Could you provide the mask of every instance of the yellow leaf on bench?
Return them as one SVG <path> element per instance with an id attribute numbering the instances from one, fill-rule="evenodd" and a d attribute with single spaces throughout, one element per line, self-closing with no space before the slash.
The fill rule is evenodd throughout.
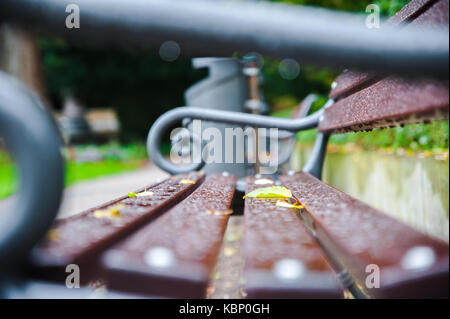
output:
<path id="1" fill-rule="evenodd" d="M 150 191 L 146 191 L 136 194 L 137 197 L 151 196 L 155 194 L 154 193 Z"/>
<path id="2" fill-rule="evenodd" d="M 293 204 L 282 200 L 278 200 L 276 203 L 276 206 L 290 208 L 298 209 L 302 209 L 305 208 L 297 203 Z"/>
<path id="3" fill-rule="evenodd" d="M 229 215 L 233 213 L 233 211 L 232 209 L 218 210 L 211 209 L 206 211 L 207 214 L 212 215 L 222 216 Z"/>
<path id="4" fill-rule="evenodd" d="M 47 233 L 46 237 L 51 241 L 60 241 L 60 238 L 59 233 L 57 229 L 50 229 Z"/>
<path id="5" fill-rule="evenodd" d="M 181 179 L 179 183 L 182 184 L 196 184 L 196 182 L 189 179 Z"/>
<path id="6" fill-rule="evenodd" d="M 97 218 L 121 218 L 122 216 L 119 211 L 121 209 L 125 207 L 123 204 L 119 204 L 112 207 L 108 209 L 97 210 L 93 212 L 94 217 Z"/>
<path id="7" fill-rule="evenodd" d="M 243 197 L 245 199 L 246 197 L 261 198 L 291 198 L 292 194 L 290 190 L 282 186 L 274 186 L 270 187 L 260 188 L 254 190 L 247 194 Z"/>

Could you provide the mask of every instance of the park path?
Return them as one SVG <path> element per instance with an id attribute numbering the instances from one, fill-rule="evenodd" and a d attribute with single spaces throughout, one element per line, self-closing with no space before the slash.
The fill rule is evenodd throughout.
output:
<path id="1" fill-rule="evenodd" d="M 138 170 L 102 177 L 80 182 L 68 187 L 64 191 L 64 197 L 59 211 L 58 218 L 66 217 L 83 211 L 90 208 L 126 194 L 130 192 L 163 179 L 169 176 L 168 174 L 157 167 L 153 163 L 149 163 Z"/>

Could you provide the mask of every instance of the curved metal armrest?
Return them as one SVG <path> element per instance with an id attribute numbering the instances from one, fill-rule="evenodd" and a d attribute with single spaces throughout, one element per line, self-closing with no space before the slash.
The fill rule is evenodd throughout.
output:
<path id="1" fill-rule="evenodd" d="M 227 111 L 211 110 L 194 107 L 178 107 L 163 114 L 155 121 L 150 130 L 147 141 L 147 146 L 148 154 L 156 165 L 162 169 L 172 174 L 179 174 L 201 169 L 204 164 L 203 162 L 184 165 L 176 165 L 167 160 L 160 152 L 160 144 L 163 136 L 166 130 L 184 119 L 199 120 L 240 125 L 246 125 L 263 128 L 276 128 L 287 131 L 295 132 L 316 127 L 323 112 L 324 111 L 320 110 L 309 116 L 298 119 L 285 119 L 245 113 Z"/>
<path id="2" fill-rule="evenodd" d="M 61 141 L 55 124 L 47 112 L 39 104 L 39 100 L 14 78 L 0 71 L 0 136 L 4 138 L 20 172 L 20 180 L 18 194 L 9 198 L 7 204 L 3 205 L 7 209 L 0 211 L 0 274 L 4 275 L 5 270 L 15 270 L 18 263 L 24 260 L 32 247 L 45 233 L 53 221 L 57 213 L 62 195 L 64 170 L 62 156 L 60 151 Z"/>

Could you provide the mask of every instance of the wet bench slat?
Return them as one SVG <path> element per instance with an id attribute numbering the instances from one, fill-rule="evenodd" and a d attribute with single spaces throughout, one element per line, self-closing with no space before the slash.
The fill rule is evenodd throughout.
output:
<path id="1" fill-rule="evenodd" d="M 389 18 L 383 26 L 392 27 L 411 24 L 412 25 L 420 24 L 428 27 L 448 24 L 448 0 L 443 0 L 439 1 L 435 0 L 412 0 L 407 4 L 393 16 Z M 375 83 L 383 78 L 383 77 L 374 73 L 366 73 L 353 70 L 348 70 L 337 77 L 335 81 L 335 85 L 331 90 L 329 94 L 329 98 L 334 99 L 344 98 L 361 90 Z M 445 16 L 447 13 L 447 19 Z"/>
<path id="2" fill-rule="evenodd" d="M 245 256 L 245 291 L 249 298 L 341 298 L 344 294 L 330 266 L 325 259 L 322 251 L 314 239 L 308 232 L 297 214 L 301 214 L 300 210 L 276 206 L 277 199 L 246 198 L 244 212 L 245 227 L 243 240 Z M 246 181 L 247 193 L 257 188 L 271 186 L 269 185 L 255 185 L 255 177 L 248 177 Z"/>
<path id="3" fill-rule="evenodd" d="M 315 234 L 326 250 L 333 263 L 346 270 L 356 282 L 360 289 L 370 296 L 377 297 L 396 297 L 400 298 L 427 297 L 448 297 L 449 247 L 447 243 L 430 237 L 421 233 L 385 214 L 320 181 L 307 173 L 300 172 L 290 176 L 281 176 L 280 180 L 306 208 L 306 212 L 303 216 L 304 221 Z M 380 288 L 367 287 L 366 280 L 373 269 L 366 272 L 368 265 L 376 265 L 380 271 Z M 342 279 L 346 277 L 345 271 L 341 275 Z"/>
<path id="4" fill-rule="evenodd" d="M 449 105 L 449 97 L 448 82 L 443 82 L 424 79 L 403 79 L 392 76 L 379 80 L 376 76 L 369 79 L 365 75 L 349 71 L 336 81 L 339 90 L 334 89 L 329 97 L 337 97 L 339 91 L 339 96 L 348 96 L 342 98 L 325 110 L 323 119 L 318 126 L 319 131 L 338 133 L 353 131 L 364 131 L 401 125 L 448 119 Z M 422 27 L 448 27 L 448 14 L 449 4 L 448 0 L 430 1 L 422 6 L 418 5 L 420 14 L 411 21 L 408 26 Z"/>
<path id="5" fill-rule="evenodd" d="M 194 173 L 174 176 L 159 183 L 149 186 L 146 191 L 154 192 L 152 196 L 129 198 L 127 195 L 81 213 L 56 221 L 46 237 L 34 250 L 32 255 L 33 273 L 49 279 L 61 280 L 66 277 L 65 268 L 67 264 L 76 264 L 80 267 L 81 279 L 84 283 L 96 270 L 96 258 L 98 253 L 116 241 L 122 238 L 187 196 L 204 180 L 204 173 Z M 115 206 L 117 213 L 109 214 L 103 213 Z M 194 183 L 180 183 L 183 179 L 192 181 Z M 137 191 L 137 193 L 143 192 L 144 188 Z"/>
<path id="6" fill-rule="evenodd" d="M 105 252 L 103 260 L 108 288 L 153 296 L 158 296 L 188 298 L 201 298 L 205 297 L 210 274 L 215 264 L 227 223 L 236 183 L 236 177 L 229 175 L 216 174 L 211 176 L 195 191 L 186 199 L 150 224 L 145 226 L 134 234 Z"/>
<path id="7" fill-rule="evenodd" d="M 378 128 L 394 127 L 398 125 L 448 119 L 449 101 L 448 84 L 429 80 L 420 80 L 412 81 L 393 77 L 389 77 L 363 90 L 337 102 L 325 110 L 323 119 L 318 126 L 319 131 L 324 131 L 338 133 L 350 131 L 363 131 Z"/>

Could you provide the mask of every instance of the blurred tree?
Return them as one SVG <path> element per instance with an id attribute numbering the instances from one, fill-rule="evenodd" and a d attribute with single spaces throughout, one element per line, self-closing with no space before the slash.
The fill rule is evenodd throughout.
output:
<path id="1" fill-rule="evenodd" d="M 0 69 L 14 76 L 19 79 L 40 97 L 43 102 L 44 107 L 50 106 L 48 104 L 45 84 L 42 73 L 42 66 L 40 62 L 40 53 L 36 39 L 33 34 L 17 26 L 7 24 L 3 24 L 0 28 Z"/>

